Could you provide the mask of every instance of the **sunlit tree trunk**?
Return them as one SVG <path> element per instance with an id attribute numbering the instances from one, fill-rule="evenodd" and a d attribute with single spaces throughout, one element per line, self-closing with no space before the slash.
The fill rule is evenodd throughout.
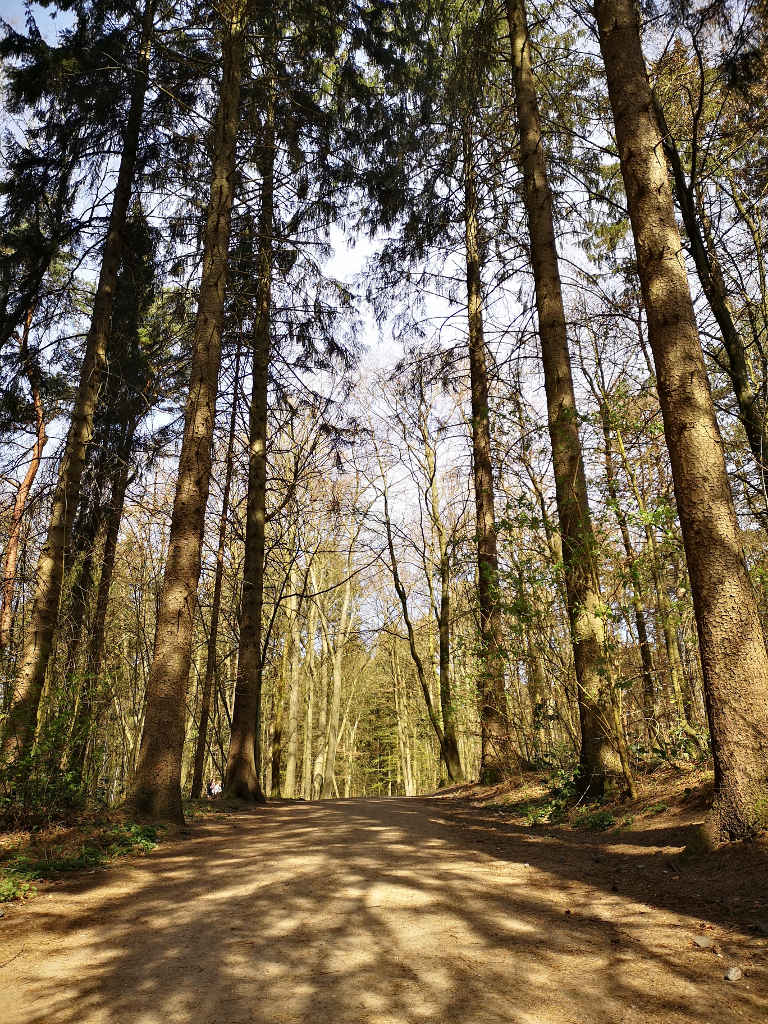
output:
<path id="1" fill-rule="evenodd" d="M 638 17 L 632 0 L 596 0 L 595 10 L 630 217 L 665 430 L 696 615 L 704 685 L 715 767 L 715 799 L 710 825 L 714 840 L 746 838 L 768 826 L 768 661 L 755 599 L 744 560 L 719 430 L 698 334 L 669 181 L 641 45 Z"/>
<path id="2" fill-rule="evenodd" d="M 335 773 L 336 753 L 339 731 L 342 685 L 343 681 L 342 668 L 343 658 L 351 622 L 351 580 L 347 579 L 344 587 L 341 607 L 336 632 L 336 641 L 332 651 L 331 677 L 332 684 L 327 726 L 327 739 L 323 772 L 323 782 L 320 796 L 325 799 L 331 797 Z"/>
<path id="3" fill-rule="evenodd" d="M 286 729 L 286 756 L 284 794 L 285 798 L 294 798 L 296 794 L 296 783 L 299 747 L 299 717 L 301 696 L 299 599 L 294 592 L 286 600 L 286 608 L 288 617 L 287 632 L 290 645 L 288 687 L 288 703 Z M 288 587 L 293 591 L 296 580 L 295 570 Z"/>
<path id="4" fill-rule="evenodd" d="M 535 81 L 531 65 L 529 32 L 523 0 L 506 0 L 517 116 L 520 130 L 520 154 L 533 269 L 560 532 L 562 542 L 568 612 L 571 628 L 581 727 L 581 783 L 584 790 L 598 797 L 609 780 L 623 780 L 628 790 L 633 788 L 622 727 L 618 717 L 610 660 L 605 653 L 606 637 L 597 577 L 595 543 L 588 500 L 570 358 L 554 228 L 553 206 L 543 143 Z"/>
<path id="5" fill-rule="evenodd" d="M 445 526 L 440 512 L 437 473 L 437 456 L 428 434 L 426 422 L 422 415 L 420 422 L 422 437 L 424 443 L 426 463 L 430 481 L 430 513 L 438 544 L 440 590 L 439 605 L 436 609 L 439 645 L 439 677 L 440 697 L 443 731 L 443 743 L 442 750 L 449 778 L 455 783 L 463 781 L 464 775 L 456 735 L 456 714 L 451 689 L 450 666 L 450 601 L 451 589 L 450 556 Z"/>
<path id="6" fill-rule="evenodd" d="M 223 15 L 222 70 L 214 132 L 211 192 L 204 234 L 203 266 L 192 350 L 191 375 L 163 586 L 159 606 L 153 661 L 147 685 L 146 712 L 140 751 L 129 803 L 137 813 L 152 817 L 183 821 L 181 798 L 181 765 L 185 732 L 186 692 L 190 667 L 192 634 L 201 561 L 205 513 L 210 482 L 211 453 L 221 352 L 221 339 L 235 170 L 235 154 L 246 25 L 247 0 L 229 0 L 219 9 Z"/>

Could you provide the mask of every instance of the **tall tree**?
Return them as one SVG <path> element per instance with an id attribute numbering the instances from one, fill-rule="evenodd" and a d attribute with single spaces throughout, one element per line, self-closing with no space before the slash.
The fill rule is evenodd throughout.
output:
<path id="1" fill-rule="evenodd" d="M 555 237 L 553 207 L 530 50 L 531 44 L 524 0 L 506 0 L 520 142 L 520 152 L 535 290 L 557 503 L 577 683 L 581 731 L 581 774 L 584 791 L 600 796 L 609 780 L 622 780 L 631 790 L 632 784 L 623 731 L 616 708 L 612 667 L 606 649 L 605 624 L 599 588 L 595 541 L 588 498 Z"/>
<path id="2" fill-rule="evenodd" d="M 196 590 L 200 574 L 205 510 L 210 482 L 212 441 L 221 351 L 221 339 L 235 174 L 235 161 L 241 86 L 249 9 L 248 0 L 228 0 L 215 11 L 221 34 L 221 74 L 212 148 L 211 185 L 204 236 L 203 264 L 193 344 L 190 387 L 186 408 L 166 566 L 158 613 L 153 661 L 147 686 L 146 713 L 138 762 L 129 799 L 137 814 L 183 822 L 181 797 L 181 772 L 185 727 L 185 695 L 190 666 Z"/>
<path id="3" fill-rule="evenodd" d="M 240 645 L 237 682 L 225 783 L 228 794 L 245 799 L 260 801 L 264 800 L 259 777 L 260 755 L 259 750 L 262 677 L 262 616 L 264 587 L 267 462 L 268 393 L 271 338 L 274 208 L 274 176 L 276 156 L 274 85 L 269 85 L 259 157 L 259 169 L 261 173 L 261 203 L 259 217 L 255 320 L 252 335 L 252 387 L 249 418 L 249 447 L 245 547 L 240 624 Z"/>
<path id="4" fill-rule="evenodd" d="M 481 782 L 498 782 L 509 768 L 510 754 L 501 634 L 501 608 L 492 462 L 488 377 L 483 327 L 483 306 L 474 143 L 470 116 L 464 122 L 462 139 L 463 147 L 464 214 L 466 267 L 473 465 L 473 475 L 476 509 L 477 551 L 481 673 L 479 682 L 481 727 Z"/>
<path id="5" fill-rule="evenodd" d="M 26 641 L 18 669 L 16 688 L 3 743 L 3 757 L 8 758 L 28 753 L 34 739 L 38 708 L 57 622 L 64 558 L 70 542 L 73 516 L 78 504 L 80 485 L 98 396 L 106 361 L 110 331 L 113 301 L 123 244 L 124 231 L 134 182 L 147 86 L 156 0 L 146 0 L 135 60 L 135 69 L 129 109 L 122 142 L 122 151 L 91 319 L 80 374 L 80 380 L 59 472 L 47 536 L 37 567 L 35 596 Z"/>
<path id="6" fill-rule="evenodd" d="M 716 792 L 710 827 L 715 840 L 746 838 L 767 827 L 766 804 L 768 789 L 768 661 L 756 602 L 744 560 L 719 430 L 696 324 L 667 170 L 663 158 L 663 141 L 655 115 L 642 48 L 637 10 L 632 0 L 596 0 L 595 11 L 646 312 L 663 419 L 696 614 L 705 693 L 715 767 Z"/>

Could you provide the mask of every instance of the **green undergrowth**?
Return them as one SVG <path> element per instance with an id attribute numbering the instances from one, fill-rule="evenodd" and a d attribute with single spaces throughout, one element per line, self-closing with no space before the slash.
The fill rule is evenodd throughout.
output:
<path id="1" fill-rule="evenodd" d="M 58 878 L 68 873 L 102 867 L 119 858 L 131 854 L 147 854 L 158 844 L 158 828 L 130 823 L 118 824 L 99 830 L 77 845 L 53 845 L 42 850 L 31 849 L 27 852 L 16 852 L 8 856 L 0 865 L 0 903 L 27 898 L 35 892 L 33 882 Z"/>
<path id="2" fill-rule="evenodd" d="M 576 773 L 574 769 L 562 768 L 551 774 L 545 783 L 546 791 L 528 795 L 523 799 L 485 805 L 490 809 L 513 814 L 529 826 L 568 824 L 577 829 L 599 832 L 615 829 L 627 830 L 633 827 L 636 815 L 646 818 L 654 817 L 670 810 L 670 803 L 665 800 L 651 799 L 645 804 L 634 804 L 630 809 L 632 813 L 622 813 L 620 805 L 610 796 L 599 802 L 583 803 L 579 796 Z M 693 791 L 687 787 L 684 792 L 687 798 Z"/>

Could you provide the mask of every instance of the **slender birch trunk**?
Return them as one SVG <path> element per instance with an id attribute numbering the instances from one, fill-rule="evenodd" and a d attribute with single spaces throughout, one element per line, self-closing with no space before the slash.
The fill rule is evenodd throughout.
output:
<path id="1" fill-rule="evenodd" d="M 450 556 L 445 525 L 440 513 L 437 474 L 437 453 L 431 442 L 424 417 L 420 417 L 420 425 L 430 483 L 430 515 L 438 544 L 440 591 L 439 607 L 435 608 L 438 630 L 440 703 L 444 738 L 442 750 L 450 780 L 456 784 L 465 780 L 456 735 L 456 714 L 451 689 L 450 666 Z"/>
<path id="2" fill-rule="evenodd" d="M 289 617 L 288 632 L 290 644 L 287 726 L 286 731 L 286 759 L 284 789 L 284 797 L 294 798 L 296 794 L 296 782 L 299 746 L 299 719 L 301 695 L 300 662 L 300 635 L 299 600 L 296 594 L 292 594 L 287 601 L 287 608 Z M 293 589 L 293 583 L 288 585 Z"/>
<path id="3" fill-rule="evenodd" d="M 605 68 L 655 368 L 660 401 L 697 622 L 705 694 L 715 767 L 715 800 L 709 824 L 710 837 L 715 841 L 747 838 L 768 827 L 768 660 L 756 601 L 745 564 L 721 440 L 694 313 L 673 200 L 641 44 L 638 16 L 632 0 L 596 0 L 594 8 Z"/>
<path id="4" fill-rule="evenodd" d="M 618 716 L 610 661 L 606 654 L 606 641 L 597 576 L 596 555 L 579 431 L 554 228 L 553 206 L 541 130 L 536 86 L 530 59 L 530 42 L 524 0 L 506 0 L 521 152 L 525 207 L 527 213 L 552 452 L 556 497 L 562 542 L 567 604 L 573 646 L 581 729 L 580 771 L 582 788 L 592 796 L 601 796 L 608 782 L 622 780 L 631 791 L 633 786 L 624 749 L 625 741 Z"/>
<path id="5" fill-rule="evenodd" d="M 327 728 L 327 739 L 324 764 L 322 789 L 320 794 L 323 799 L 330 798 L 335 778 L 336 751 L 338 740 L 343 676 L 342 675 L 342 662 L 351 621 L 351 580 L 347 579 L 344 589 L 337 631 L 336 643 L 333 650 L 332 665 L 332 686 Z"/>
<path id="6" fill-rule="evenodd" d="M 79 503 L 81 480 L 99 392 L 105 366 L 111 327 L 112 308 L 123 247 L 124 232 L 135 174 L 147 85 L 156 0 L 149 0 L 145 7 L 129 108 L 109 223 L 76 397 L 53 500 L 47 536 L 37 565 L 37 579 L 29 627 L 18 670 L 16 690 L 6 727 L 1 759 L 21 756 L 29 751 L 34 740 L 39 705 L 58 620 L 64 565 L 71 540 L 73 516 Z"/>
<path id="7" fill-rule="evenodd" d="M 204 236 L 203 266 L 192 355 L 191 376 L 163 586 L 160 599 L 153 660 L 147 687 L 146 712 L 140 751 L 129 802 L 137 813 L 155 818 L 183 821 L 181 798 L 181 771 L 185 730 L 186 694 L 191 658 L 191 643 L 201 562 L 205 512 L 210 482 L 211 452 L 221 352 L 221 339 L 235 170 L 235 157 L 247 17 L 247 0 L 227 0 L 222 7 L 222 70 L 214 135 L 211 192 Z"/>
<path id="8" fill-rule="evenodd" d="M 304 732 L 304 740 L 302 766 L 302 797 L 307 800 L 312 799 L 312 780 L 314 711 L 315 663 L 315 656 L 314 645 L 317 622 L 317 606 L 313 600 L 310 607 L 308 623 L 306 655 L 304 665 L 306 680 L 306 702 Z"/>

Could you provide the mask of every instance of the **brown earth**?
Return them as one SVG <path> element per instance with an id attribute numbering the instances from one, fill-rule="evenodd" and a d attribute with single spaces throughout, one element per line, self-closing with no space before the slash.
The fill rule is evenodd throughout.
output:
<path id="1" fill-rule="evenodd" d="M 663 821 L 656 812 L 627 831 L 593 834 L 559 826 L 530 826 L 510 807 L 473 807 L 467 790 L 441 798 L 280 803 L 252 810 L 217 814 L 193 824 L 188 835 L 164 842 L 148 857 L 41 887 L 36 898 L 7 907 L 0 923 L 0 1023 L 5 1024 L 399 1024 L 602 1024 L 768 1021 L 768 849 L 765 844 L 739 845 L 699 859 L 679 857 L 694 824 Z M 744 978 L 729 984 L 723 975 L 732 964 L 743 969 Z M 698 949 L 692 940 L 701 934 L 712 938 L 715 949 Z"/>

